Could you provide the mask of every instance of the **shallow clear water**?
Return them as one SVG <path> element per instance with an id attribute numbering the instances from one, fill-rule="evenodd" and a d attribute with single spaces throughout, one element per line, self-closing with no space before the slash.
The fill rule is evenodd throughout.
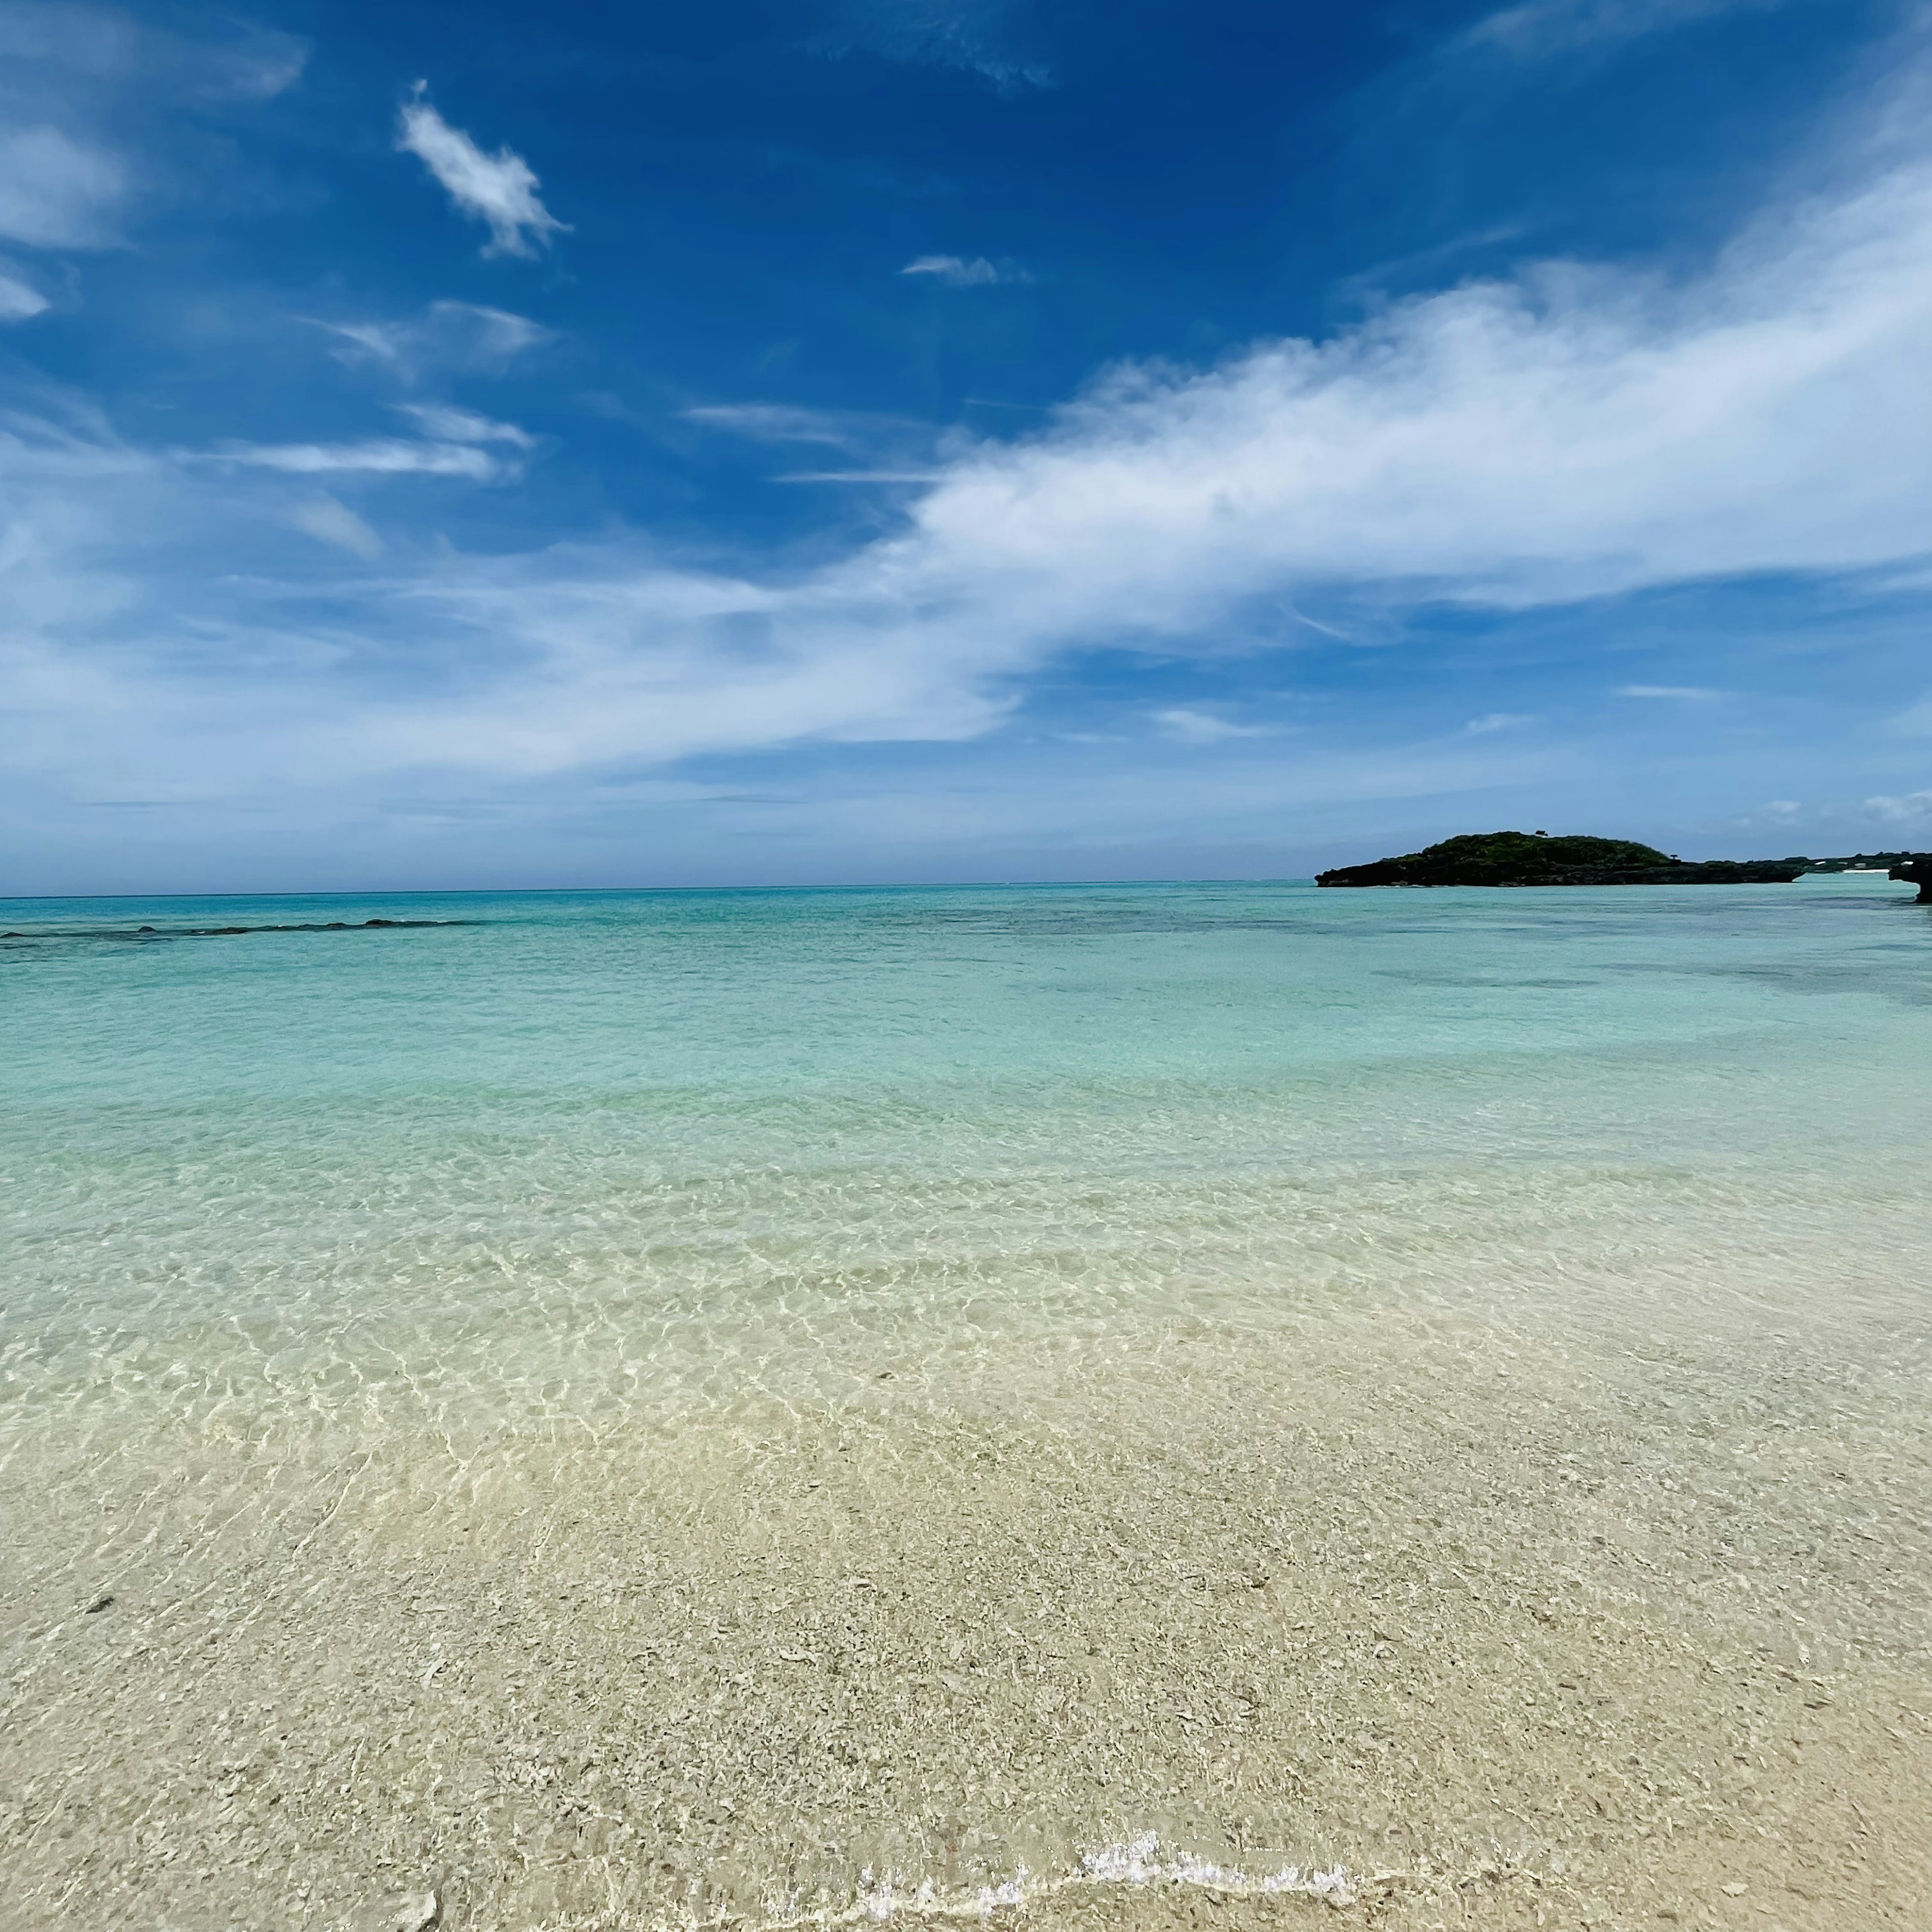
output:
<path id="1" fill-rule="evenodd" d="M 1791 887 L 1354 893 L 1241 885 L 0 904 L 0 1019 L 8 1100 L 0 1125 L 8 1229 L 7 1388 L 15 1404 L 104 1395 L 127 1376 L 168 1375 L 185 1402 L 310 1384 L 418 1402 L 475 1390 L 469 1425 L 772 1390 L 820 1392 L 910 1352 L 940 1369 L 949 1352 L 1204 1319 L 1268 1322 L 1323 1298 L 1426 1292 L 1500 1274 L 1546 1295 L 1550 1256 L 1622 1241 L 1752 1250 L 1916 1234 L 1932 1100 L 1932 919 L 1900 885 L 1816 878 Z M 372 918 L 460 920 L 430 928 L 170 938 L 184 927 Z"/>
<path id="2" fill-rule="evenodd" d="M 1504 1846 L 1581 1919 L 1610 1925 L 1630 1898 L 1726 1899 L 1737 1831 L 1803 1887 L 1876 1818 L 1881 1833 L 1799 1928 L 1914 1924 L 1932 1888 L 1909 1817 L 1931 1765 L 1931 1366 L 1932 916 L 1903 885 L 1828 878 L 1781 887 L 1349 892 L 1256 885 L 1 903 L 0 1840 L 20 1924 L 256 1922 L 256 1874 L 286 1872 L 290 1924 L 361 1928 L 386 1884 L 440 1885 L 447 1925 L 630 1927 L 856 1910 L 883 1871 L 959 1898 L 1148 1832 L 1222 1862 L 1406 1870 L 1421 1926 L 1456 1910 Z M 190 927 L 323 928 L 201 937 Z"/>

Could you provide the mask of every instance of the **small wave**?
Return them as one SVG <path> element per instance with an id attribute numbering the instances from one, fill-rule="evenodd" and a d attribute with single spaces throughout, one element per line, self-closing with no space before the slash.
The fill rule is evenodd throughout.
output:
<path id="1" fill-rule="evenodd" d="M 828 1928 L 884 1924 L 903 1914 L 920 1918 L 983 1919 L 1036 1906 L 1043 1899 L 1072 1889 L 1107 1885 L 1198 1886 L 1233 1895 L 1256 1898 L 1295 1894 L 1345 1907 L 1356 1903 L 1358 1878 L 1343 1866 L 1324 1869 L 1288 1865 L 1271 1873 L 1252 1874 L 1181 1851 L 1163 1856 L 1156 1834 L 1150 1832 L 1082 1854 L 1076 1869 L 1050 1876 L 1035 1875 L 1022 1864 L 1010 1878 L 973 1888 L 943 1888 L 928 1879 L 914 1884 L 895 1873 L 878 1876 L 868 1868 L 861 1874 L 862 1894 L 856 1904 L 769 1921 L 760 1932 L 788 1932 L 808 1926 Z"/>

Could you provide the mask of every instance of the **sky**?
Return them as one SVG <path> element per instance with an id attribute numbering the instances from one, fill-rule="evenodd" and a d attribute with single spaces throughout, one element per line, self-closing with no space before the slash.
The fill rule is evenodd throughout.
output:
<path id="1" fill-rule="evenodd" d="M 1288 876 L 1502 826 L 1641 838 L 1690 857 L 1932 848 L 1932 8 L 1902 0 L 714 0 L 706 6 L 320 0 L 222 8 L 0 0 L 0 891 L 19 894 Z"/>

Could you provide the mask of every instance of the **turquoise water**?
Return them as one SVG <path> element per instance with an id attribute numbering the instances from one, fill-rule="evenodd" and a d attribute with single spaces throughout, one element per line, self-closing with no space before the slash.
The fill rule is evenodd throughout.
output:
<path id="1" fill-rule="evenodd" d="M 1461 1913 L 1460 1878 L 1508 1855 L 1597 1888 L 1564 1922 L 1609 1923 L 1666 1847 L 1709 1894 L 1763 1819 L 1835 1858 L 1840 1794 L 1899 1844 L 1923 1768 L 1900 1742 L 1925 1703 L 1932 914 L 1888 882 L 1838 878 L 1780 887 L 1346 892 L 1277 885 L 86 902 L 1 904 L 0 1780 L 0 1849 L 22 1925 L 262 1923 L 367 1930 L 437 1887 L 446 1925 L 610 1928 L 870 1923 L 928 1881 L 962 1914 L 1036 1874 L 1124 1870 L 1148 1835 L 1253 1870 L 1407 1871 Z"/>
<path id="2" fill-rule="evenodd" d="M 1268 1323 L 1333 1298 L 1551 1290 L 1545 1263 L 1618 1247 L 1730 1254 L 1740 1280 L 1768 1252 L 1791 1271 L 1833 1238 L 1912 1240 L 1932 1111 L 1932 917 L 1888 881 L 1814 878 L 1790 887 L 1351 893 L 1264 885 L 76 902 L 0 904 L 0 1040 L 9 1095 L 0 1130 L 9 1248 L 5 1385 L 16 1412 L 160 1375 L 188 1408 L 221 1400 L 326 1403 L 328 1390 L 432 1406 L 460 1392 L 466 1425 L 838 1386 L 895 1362 L 1208 1320 Z M 188 928 L 372 919 L 453 922 L 418 927 L 179 938 Z"/>

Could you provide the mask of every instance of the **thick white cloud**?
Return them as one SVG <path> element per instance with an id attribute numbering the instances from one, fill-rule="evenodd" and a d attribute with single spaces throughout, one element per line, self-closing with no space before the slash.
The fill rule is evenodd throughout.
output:
<path id="1" fill-rule="evenodd" d="M 1922 377 L 1932 342 L 1932 171 L 1918 164 L 1758 225 L 1704 276 L 1684 287 L 1555 266 L 1518 284 L 1472 286 L 1406 304 L 1331 344 L 1270 344 L 1206 376 L 1125 368 L 1067 410 L 1048 436 L 968 457 L 916 508 L 913 532 L 859 566 L 884 587 L 917 578 L 925 593 L 997 581 L 1055 628 L 1178 632 L 1210 622 L 1236 597 L 1304 585 L 1404 584 L 1414 594 L 1520 605 L 1756 569 L 1856 569 L 1932 548 L 1932 388 Z"/>
<path id="2" fill-rule="evenodd" d="M 568 226 L 551 215 L 536 194 L 540 181 L 521 156 L 506 148 L 488 155 L 464 132 L 450 125 L 422 96 L 419 82 L 417 97 L 400 110 L 398 146 L 422 159 L 461 211 L 488 224 L 493 238 L 484 253 L 532 257 L 554 233 L 568 232 Z"/>

